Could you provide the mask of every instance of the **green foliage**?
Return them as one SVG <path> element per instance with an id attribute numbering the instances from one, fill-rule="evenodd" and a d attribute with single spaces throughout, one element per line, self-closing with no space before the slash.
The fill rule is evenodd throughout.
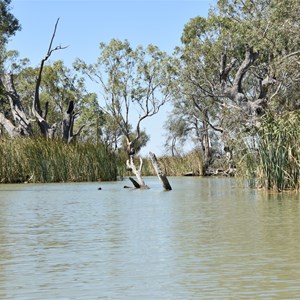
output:
<path id="1" fill-rule="evenodd" d="M 146 132 L 142 130 L 140 133 L 140 138 L 134 143 L 134 147 L 135 153 L 137 153 L 145 146 L 146 146 L 150 138 L 150 137 Z M 123 137 L 122 141 L 122 145 L 121 145 L 123 150 L 128 154 L 128 148 L 126 138 Z M 134 132 L 130 134 L 130 140 L 132 140 L 135 138 L 136 134 Z"/>
<path id="2" fill-rule="evenodd" d="M 4 183 L 29 182 L 73 182 L 106 180 L 115 180 L 117 176 L 117 170 L 116 159 L 113 153 L 108 151 L 104 144 L 79 143 L 73 144 L 66 144 L 60 141 L 51 141 L 43 139 L 18 139 L 14 140 L 6 139 L 0 141 L 0 182 Z"/>
<path id="3" fill-rule="evenodd" d="M 218 0 L 216 6 L 211 9 L 207 18 L 198 16 L 190 20 L 185 26 L 181 37 L 182 47 L 177 49 L 177 57 L 176 66 L 178 75 L 173 100 L 173 110 L 166 126 L 168 130 L 169 147 L 174 153 L 178 143 L 184 143 L 188 132 L 206 151 L 208 143 L 217 154 L 224 146 L 229 146 L 237 154 L 245 154 L 245 150 L 242 146 L 244 140 L 252 140 L 256 138 L 251 128 L 259 118 L 249 111 L 244 110 L 241 104 L 231 98 L 225 97 L 220 81 L 221 55 L 226 52 L 227 58 L 224 68 L 228 67 L 232 61 L 236 61 L 226 78 L 228 86 L 232 86 L 239 68 L 245 59 L 245 44 L 250 45 L 254 52 L 259 53 L 258 57 L 247 71 L 243 75 L 238 91 L 243 94 L 249 103 L 256 102 L 262 94 L 265 100 L 269 110 L 275 114 L 279 111 L 299 110 L 299 68 L 300 42 L 299 34 L 300 14 L 299 0 L 284 1 L 280 0 Z M 262 80 L 273 78 L 273 84 L 264 85 L 267 89 L 262 88 Z M 251 164 L 255 161 L 255 155 L 251 155 Z M 246 172 L 253 173 L 250 165 Z M 283 176 L 277 169 L 278 178 Z"/>
<path id="4" fill-rule="evenodd" d="M 40 98 L 42 111 L 47 121 L 51 124 L 58 124 L 56 134 L 57 137 L 62 137 L 61 124 L 70 101 L 75 102 L 75 115 L 76 119 L 74 127 L 74 133 L 82 126 L 89 124 L 85 128 L 83 133 L 84 137 L 82 140 L 88 140 L 92 142 L 99 142 L 99 126 L 102 124 L 100 120 L 102 116 L 96 93 L 88 93 L 86 90 L 84 79 L 76 74 L 70 69 L 66 67 L 62 61 L 57 61 L 45 66 L 44 66 L 42 79 L 40 87 Z M 31 109 L 35 91 L 36 81 L 39 72 L 39 68 L 33 68 L 28 66 L 26 60 L 22 60 L 16 63 L 16 53 L 10 53 L 11 66 L 11 70 L 15 72 L 14 81 L 16 89 L 22 102 L 22 105 L 26 113 L 30 118 L 34 119 Z M 40 131 L 37 126 L 33 126 L 35 135 L 38 135 Z M 46 103 L 49 108 L 45 116 L 46 107 Z M 19 67 L 12 67 L 16 65 Z"/>
<path id="5" fill-rule="evenodd" d="M 140 140 L 140 126 L 142 121 L 147 118 L 157 114 L 161 106 L 168 100 L 172 83 L 171 73 L 172 66 L 170 58 L 166 53 L 161 51 L 155 45 L 148 45 L 146 48 L 139 46 L 133 49 L 127 40 L 121 41 L 113 38 L 108 44 L 100 43 L 100 53 L 97 63 L 88 65 L 79 58 L 74 65 L 76 70 L 80 70 L 100 85 L 102 96 L 104 102 L 101 106 L 105 112 L 105 118 L 111 121 L 103 124 L 104 132 L 106 132 L 106 137 L 110 136 L 115 138 L 113 142 L 116 146 L 119 141 L 121 133 L 126 138 L 128 143 L 135 139 L 131 136 L 135 132 Z"/>
<path id="6" fill-rule="evenodd" d="M 49 103 L 47 122 L 60 124 L 69 101 L 75 102 L 75 131 L 85 125 L 78 140 L 87 144 L 63 145 L 56 141 L 52 143 L 36 140 L 1 141 L 1 173 L 5 181 L 26 181 L 28 177 L 36 181 L 96 180 L 97 167 L 93 163 L 101 164 L 95 149 L 104 143 L 104 154 L 110 158 L 112 148 L 118 155 L 119 159 L 126 159 L 125 143 L 134 142 L 136 153 L 148 140 L 148 135 L 139 128 L 143 120 L 159 112 L 160 107 L 172 98 L 173 108 L 165 127 L 168 131 L 168 148 L 175 155 L 184 143 L 192 140 L 202 152 L 177 158 L 162 158 L 167 175 L 179 175 L 190 171 L 199 173 L 213 161 L 212 153 L 219 153 L 224 146 L 228 146 L 241 156 L 249 178 L 262 187 L 273 189 L 299 188 L 299 161 L 297 128 L 299 119 L 298 114 L 289 112 L 298 110 L 300 105 L 299 99 L 300 11 L 299 0 L 218 0 L 215 8 L 211 9 L 207 18 L 198 16 L 190 20 L 185 26 L 181 37 L 182 47 L 176 49 L 176 54 L 171 57 L 154 45 L 133 48 L 127 40 L 112 39 L 108 44 L 100 43 L 98 62 L 89 65 L 78 59 L 73 66 L 101 86 L 101 104 L 95 93 L 87 93 L 84 79 L 58 61 L 44 67 L 40 92 L 41 108 Z M 20 27 L 18 20 L 10 13 L 10 0 L 2 0 L 0 4 L 0 71 L 4 66 L 15 74 L 15 86 L 27 115 L 32 119 L 31 110 L 38 68 L 28 67 L 28 59 L 17 60 L 17 51 L 4 52 L 6 42 Z M 234 61 L 228 72 L 225 84 L 229 87 L 235 82 L 236 75 L 245 58 L 245 47 L 246 43 L 259 55 L 250 68 L 244 70 L 238 90 L 248 102 L 255 102 L 266 91 L 262 97 L 269 113 L 262 119 L 243 109 L 243 105 L 225 93 L 220 81 L 220 66 L 222 54 L 226 53 L 227 59 L 221 71 Z M 11 108 L 0 85 L 0 112 L 10 119 Z M 113 168 L 124 174 L 124 167 L 118 166 L 115 158 Z M 273 83 L 263 85 L 263 79 L 274 79 Z M 258 120 L 261 124 L 256 131 L 252 128 Z M 72 173 L 70 165 L 75 162 L 75 166 Z M 84 167 L 79 167 L 80 162 L 84 162 Z M 242 144 L 247 140 L 247 148 Z M 257 151 L 249 151 L 254 147 Z"/>
<path id="7" fill-rule="evenodd" d="M 73 74 L 71 70 L 64 65 L 62 61 L 56 61 L 51 64 L 44 66 L 42 80 L 40 90 L 41 107 L 44 108 L 46 103 L 48 102 L 50 108 L 47 116 L 49 123 L 54 123 L 62 120 L 62 116 L 68 105 L 69 101 L 74 101 L 78 107 L 84 106 L 85 99 L 90 96 L 85 89 L 83 78 L 78 78 L 78 76 Z M 34 95 L 37 75 L 38 77 L 39 68 L 34 68 L 25 66 L 19 71 L 15 77 L 15 85 L 19 95 L 22 100 L 22 104 L 27 108 L 28 113 L 31 111 L 32 101 Z"/>
<path id="8" fill-rule="evenodd" d="M 1 0 L 0 5 L 0 17 L 1 15 L 0 22 L 0 33 L 1 38 L 5 38 L 6 39 L 12 35 L 14 35 L 16 31 L 20 30 L 22 28 L 21 27 L 18 20 L 10 12 L 11 7 L 10 9 L 11 0 Z"/>
<path id="9" fill-rule="evenodd" d="M 251 146 L 247 145 L 247 153 L 241 162 L 247 164 L 248 176 L 252 183 L 258 187 L 280 191 L 287 189 L 300 189 L 300 134 L 299 130 L 300 122 L 300 112 L 285 112 L 280 114 L 268 113 L 262 118 L 259 126 L 255 132 L 255 139 Z"/>
<path id="10" fill-rule="evenodd" d="M 1 0 L 0 3 L 0 66 L 1 66 L 3 62 L 2 57 L 4 49 L 4 46 L 10 37 L 15 34 L 15 32 L 21 29 L 19 22 L 13 14 L 11 14 L 10 9 L 11 11 L 10 3 L 11 5 L 11 0 Z"/>

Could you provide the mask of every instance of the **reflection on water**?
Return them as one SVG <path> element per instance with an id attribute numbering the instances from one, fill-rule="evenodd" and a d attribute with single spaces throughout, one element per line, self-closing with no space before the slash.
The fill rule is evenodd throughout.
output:
<path id="1" fill-rule="evenodd" d="M 186 178 L 169 178 L 174 190 L 164 193 L 157 178 L 147 178 L 146 182 L 152 189 L 142 191 L 123 188 L 125 182 L 101 183 L 102 191 L 98 190 L 98 183 L 22 185 L 0 185 L 0 299 L 300 299 L 300 216 L 299 195 L 290 193 L 271 194 L 242 187 L 233 179 L 207 178 Z"/>

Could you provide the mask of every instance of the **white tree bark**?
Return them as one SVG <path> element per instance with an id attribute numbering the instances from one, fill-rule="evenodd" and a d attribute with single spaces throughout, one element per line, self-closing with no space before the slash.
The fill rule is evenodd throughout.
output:
<path id="1" fill-rule="evenodd" d="M 140 188 L 145 189 L 149 189 L 149 188 L 144 182 L 141 175 L 143 165 L 143 161 L 141 157 L 140 160 L 140 164 L 139 168 L 136 168 L 136 167 L 133 160 L 133 155 L 131 155 L 129 159 L 128 159 L 126 163 L 128 168 L 132 170 L 133 173 L 136 177 L 138 185 L 139 183 Z"/>

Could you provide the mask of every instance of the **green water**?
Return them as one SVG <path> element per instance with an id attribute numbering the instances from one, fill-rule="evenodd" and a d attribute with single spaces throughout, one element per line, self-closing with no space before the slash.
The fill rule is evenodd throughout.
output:
<path id="1" fill-rule="evenodd" d="M 144 190 L 123 189 L 123 185 L 130 185 L 129 181 L 107 183 L 0 185 L 0 299 L 191 299 L 300 299 L 300 216 L 299 193 L 269 194 L 243 187 L 235 179 L 207 178 L 169 178 L 173 191 L 164 192 L 159 181 L 156 177 L 145 177 L 145 181 L 152 189 Z"/>

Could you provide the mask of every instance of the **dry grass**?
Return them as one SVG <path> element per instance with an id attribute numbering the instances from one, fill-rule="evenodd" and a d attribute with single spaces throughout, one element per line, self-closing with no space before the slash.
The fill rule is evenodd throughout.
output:
<path id="1" fill-rule="evenodd" d="M 166 156 L 158 157 L 159 164 L 163 172 L 168 176 L 181 176 L 187 173 L 191 173 L 195 175 L 202 175 L 202 165 L 203 163 L 201 154 L 197 151 L 193 151 L 181 157 L 175 156 Z M 150 159 L 146 159 L 144 164 L 143 173 L 145 176 L 156 175 L 151 163 Z"/>

